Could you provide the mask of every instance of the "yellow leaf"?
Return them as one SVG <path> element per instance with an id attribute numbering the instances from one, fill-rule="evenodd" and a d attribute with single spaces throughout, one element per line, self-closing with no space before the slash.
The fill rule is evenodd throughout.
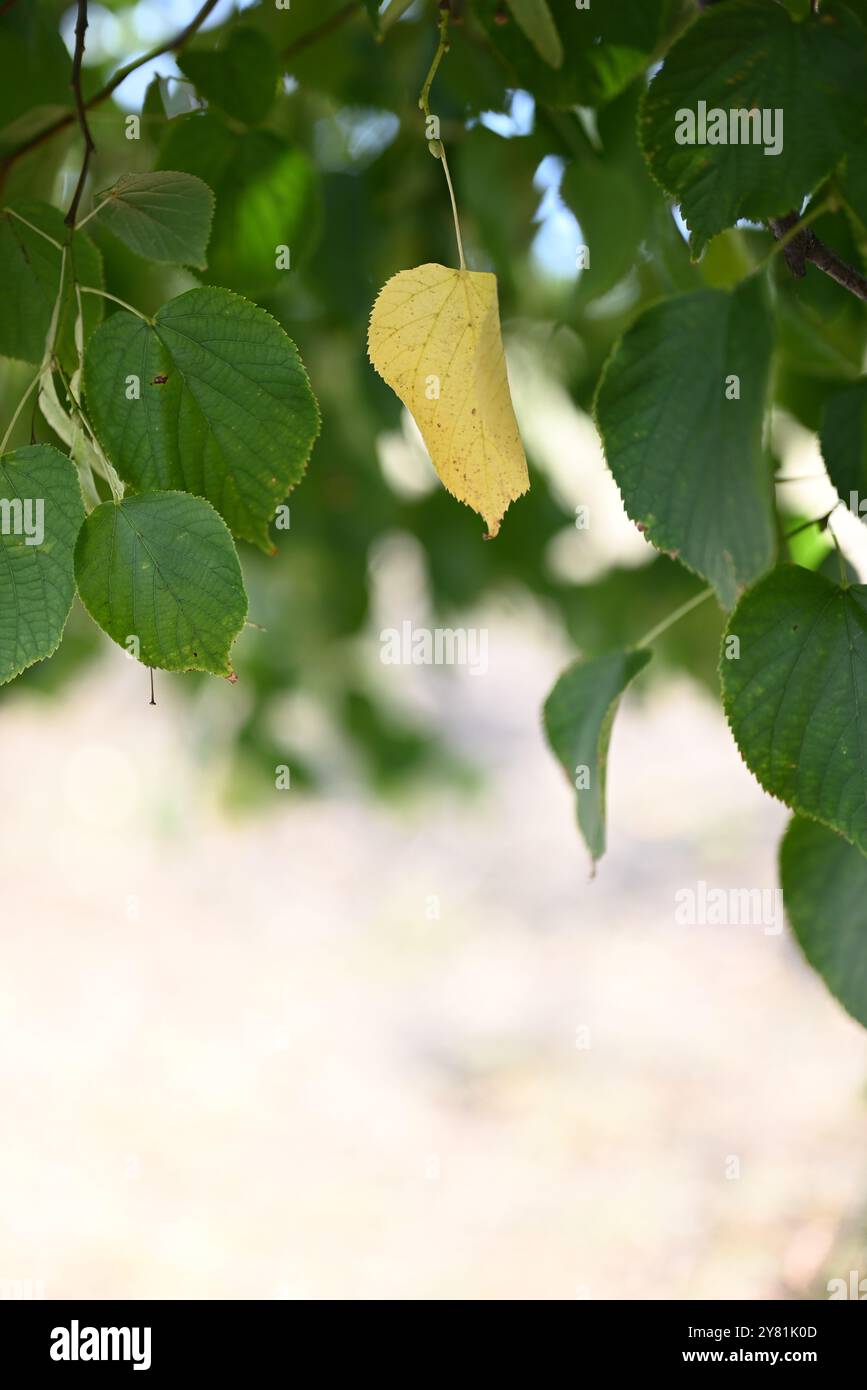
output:
<path id="1" fill-rule="evenodd" d="M 529 488 L 527 467 L 510 396 L 500 329 L 496 277 L 489 273 L 458 270 L 431 263 L 395 274 L 382 289 L 373 308 L 368 333 L 368 352 L 373 366 L 413 415 L 440 479 L 448 491 L 484 517 L 490 538 L 496 535 L 507 506 Z"/>

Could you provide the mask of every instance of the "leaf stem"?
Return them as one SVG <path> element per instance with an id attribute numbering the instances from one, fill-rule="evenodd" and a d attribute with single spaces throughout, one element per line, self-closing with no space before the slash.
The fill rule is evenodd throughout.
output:
<path id="1" fill-rule="evenodd" d="M 105 206 L 109 199 L 105 199 L 99 203 L 80 221 L 76 223 L 75 231 L 79 231 Z"/>
<path id="2" fill-rule="evenodd" d="M 455 196 L 444 147 L 440 140 L 440 152 L 439 157 L 442 163 L 448 187 L 451 203 L 461 271 L 466 270 L 466 264 Z"/>
<path id="3" fill-rule="evenodd" d="M 26 226 L 33 232 L 52 244 L 59 251 L 63 250 L 62 244 L 13 209 L 8 207 L 3 210 L 8 215 L 14 217 Z"/>
<path id="4" fill-rule="evenodd" d="M 0 456 L 5 453 L 7 444 L 17 422 L 31 394 L 40 381 L 42 373 L 41 369 L 29 384 L 16 407 L 11 420 L 0 443 Z"/>
<path id="5" fill-rule="evenodd" d="M 684 616 L 697 607 L 715 591 L 709 586 L 681 605 L 654 627 L 635 645 L 640 648 L 650 644 Z"/>
<path id="6" fill-rule="evenodd" d="M 435 76 L 443 57 L 449 48 L 448 31 L 450 16 L 450 9 L 447 3 L 441 10 L 438 24 L 439 40 L 437 48 L 419 97 L 418 105 L 428 123 L 431 119 L 430 103 L 430 91 Z M 448 187 L 454 223 L 461 271 L 466 271 L 466 265 L 455 195 L 442 138 L 428 139 L 428 146 L 431 151 L 441 162 Z"/>
<path id="7" fill-rule="evenodd" d="M 76 287 L 82 293 L 94 294 L 114 302 L 142 320 L 147 323 L 153 325 L 154 320 L 137 309 L 122 299 L 106 291 L 95 287 L 81 286 Z"/>

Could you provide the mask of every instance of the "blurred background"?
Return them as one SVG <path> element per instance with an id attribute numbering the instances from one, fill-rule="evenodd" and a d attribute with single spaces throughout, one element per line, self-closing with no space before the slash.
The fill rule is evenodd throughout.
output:
<path id="1" fill-rule="evenodd" d="M 633 642 L 702 586 L 648 546 L 624 514 L 589 412 L 609 348 L 642 305 L 675 288 L 732 283 L 767 250 L 767 233 L 745 226 L 717 238 L 699 267 L 691 264 L 676 216 L 650 184 L 635 144 L 635 109 L 658 35 L 617 50 L 623 61 L 581 72 L 594 105 L 522 85 L 493 6 L 480 2 L 457 27 L 434 85 L 471 267 L 496 271 L 510 376 L 533 484 L 487 545 L 481 520 L 443 493 L 411 421 L 366 361 L 366 321 L 379 286 L 400 268 L 455 256 L 443 171 L 427 153 L 416 99 L 435 49 L 436 7 L 416 2 L 379 42 L 364 6 L 297 0 L 288 11 L 219 2 L 194 44 L 218 48 L 235 26 L 253 26 L 272 43 L 281 75 L 278 99 L 255 129 L 202 105 L 170 54 L 141 67 L 92 113 L 94 192 L 133 168 L 198 172 L 218 194 L 208 278 L 265 304 L 297 342 L 322 408 L 323 430 L 271 558 L 240 545 L 253 622 L 235 648 L 238 684 L 158 673 L 152 709 L 147 675 L 75 608 L 59 654 L 0 691 L 3 967 L 0 971 L 0 1292 L 2 1296 L 502 1299 L 826 1297 L 829 1278 L 867 1277 L 867 1045 L 801 958 L 787 931 L 676 924 L 675 893 L 687 886 L 774 890 L 776 845 L 787 818 L 742 767 L 720 712 L 715 671 L 723 616 L 709 602 L 668 631 L 618 714 L 609 763 L 609 851 L 593 876 L 574 822 L 574 796 L 541 737 L 540 704 L 574 656 Z M 866 326 L 857 304 L 812 271 L 801 285 L 778 274 L 775 424 L 767 445 L 787 529 L 833 503 L 813 434 L 826 393 L 861 372 Z M 178 31 L 198 7 L 184 0 L 89 5 L 86 91 Z M 489 669 L 383 666 L 379 632 L 404 623 L 486 629 Z M 68 205 L 81 154 L 69 129 L 9 167 L 4 200 Z M 91 223 L 109 291 L 149 312 L 198 280 L 139 260 Z M 67 82 L 74 7 L 27 4 L 28 22 L 56 32 L 56 82 Z M 33 368 L 0 361 L 0 409 L 6 422 Z M 0 106 L 0 158 L 21 140 L 28 116 Z M 811 530 L 793 542 L 799 562 L 822 566 L 831 543 Z M 839 522 L 849 556 L 867 574 L 863 529 L 847 514 Z M 846 223 L 832 213 L 822 234 L 857 260 Z M 11 444 L 52 435 L 25 411 Z M 651 0 L 660 25 L 680 22 L 689 5 Z M 291 245 L 292 271 L 274 270 L 274 246 Z M 140 139 L 126 139 L 126 114 L 142 114 Z M 51 106 L 48 71 L 30 104 Z M 592 274 L 576 266 L 586 242 Z"/>

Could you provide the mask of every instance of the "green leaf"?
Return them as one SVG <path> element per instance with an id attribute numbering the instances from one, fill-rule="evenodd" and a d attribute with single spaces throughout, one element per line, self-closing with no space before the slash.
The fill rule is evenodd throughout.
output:
<path id="1" fill-rule="evenodd" d="M 856 493 L 858 498 L 856 513 L 860 515 L 860 499 L 867 499 L 867 380 L 862 380 L 828 397 L 825 405 L 820 436 L 822 455 L 830 478 L 840 497 L 848 507 L 851 493 Z"/>
<path id="2" fill-rule="evenodd" d="M 148 84 L 142 103 L 142 122 L 152 139 L 154 123 L 164 124 L 167 116 L 166 108 L 163 96 L 164 84 L 167 80 L 156 74 Z"/>
<path id="3" fill-rule="evenodd" d="M 292 268 L 302 263 L 319 236 L 321 212 L 316 174 L 307 156 L 270 131 L 233 132 L 220 117 L 205 113 L 179 118 L 171 123 L 159 160 L 161 168 L 182 170 L 198 176 L 215 192 L 216 206 L 210 244 L 208 279 L 251 295 L 271 290 L 293 272 L 277 267 L 277 247 L 289 246 Z"/>
<path id="4" fill-rule="evenodd" d="M 858 1022 L 867 1027 L 867 860 L 862 853 L 828 828 L 808 819 L 795 816 L 790 822 L 780 848 L 780 872 L 786 911 L 793 931 L 808 963 L 820 974 L 831 993 Z"/>
<path id="5" fill-rule="evenodd" d="M 269 551 L 268 526 L 279 503 L 303 475 L 319 425 L 318 408 L 295 345 L 268 312 L 225 289 L 196 288 L 163 305 L 152 324 L 125 312 L 113 313 L 92 338 L 85 357 L 85 390 L 90 415 L 101 443 L 123 480 L 139 491 L 180 489 L 209 499 L 235 533 Z M 128 399 L 129 377 L 139 380 L 139 399 Z"/>
<path id="6" fill-rule="evenodd" d="M 867 228 L 867 150 L 862 146 L 858 149 L 850 152 L 846 160 L 840 179 L 840 191 L 844 201 L 849 209 L 855 216 L 863 228 Z"/>
<path id="7" fill-rule="evenodd" d="M 541 56 L 539 42 L 540 28 L 535 27 L 535 41 L 528 38 L 526 26 L 516 22 L 504 11 L 501 0 L 475 0 L 473 9 L 492 46 L 513 79 L 513 84 L 529 90 L 540 102 L 559 107 L 600 104 L 614 97 L 645 69 L 664 32 L 673 8 L 668 0 L 595 0 L 586 8 L 579 9 L 572 3 L 558 3 L 554 8 L 558 38 L 563 56 L 561 64 L 550 64 L 550 56 Z M 552 40 L 547 43 L 553 55 Z"/>
<path id="8" fill-rule="evenodd" d="M 200 95 L 230 115 L 247 124 L 257 124 L 267 116 L 276 95 L 279 67 L 273 46 L 264 34 L 251 27 L 237 27 L 230 30 L 222 48 L 216 51 L 186 48 L 177 58 L 181 70 L 195 85 Z"/>
<path id="9" fill-rule="evenodd" d="M 854 585 L 844 589 L 818 573 L 787 564 L 774 570 L 746 594 L 731 616 L 723 646 L 721 677 L 725 712 L 741 754 L 761 786 L 791 807 L 839 831 L 849 840 L 867 850 L 867 585 Z"/>
<path id="10" fill-rule="evenodd" d="M 775 547 L 771 483 L 761 441 L 772 343 L 762 282 L 754 277 L 733 291 L 701 290 L 664 300 L 644 312 L 616 345 L 600 381 L 594 409 L 608 461 L 630 517 L 645 528 L 649 540 L 710 581 L 724 607 L 731 607 L 741 591 L 771 564 Z M 735 388 L 731 378 L 739 380 L 740 399 L 726 398 Z"/>
<path id="11" fill-rule="evenodd" d="M 24 447 L 0 458 L 0 685 L 10 681 L 28 667 L 52 654 L 60 643 L 75 592 L 73 557 L 76 538 L 84 519 L 84 509 L 76 471 L 69 459 L 47 444 Z"/>
<path id="12" fill-rule="evenodd" d="M 35 363 L 41 363 L 54 305 L 60 289 L 61 250 L 24 223 L 21 218 L 62 245 L 67 235 L 62 213 L 47 203 L 19 203 L 0 212 L 0 304 L 4 305 L 0 319 L 0 355 Z M 76 232 L 72 244 L 76 274 L 81 284 L 101 289 L 103 283 L 101 256 L 85 233 Z M 67 368 L 75 364 L 74 324 L 77 311 L 70 277 L 67 273 L 56 350 L 62 364 Z M 102 301 L 99 296 L 83 295 L 82 300 L 85 339 L 102 317 Z"/>
<path id="13" fill-rule="evenodd" d="M 107 200 L 100 205 L 97 215 L 106 227 L 132 250 L 149 260 L 186 265 L 201 269 L 206 267 L 206 252 L 214 206 L 214 195 L 205 183 L 194 175 L 171 171 L 124 176 L 99 196 Z"/>
<path id="14" fill-rule="evenodd" d="M 650 177 L 637 143 L 636 122 L 638 92 L 634 87 L 599 112 L 598 131 L 602 146 L 601 153 L 588 152 L 582 159 L 568 166 L 562 181 L 561 196 L 576 217 L 589 252 L 589 263 L 579 281 L 579 296 L 582 301 L 603 295 L 628 274 L 636 262 L 640 245 L 651 230 L 654 213 L 660 203 L 658 191 Z"/>
<path id="15" fill-rule="evenodd" d="M 509 7 L 516 21 L 539 55 L 551 68 L 558 69 L 562 67 L 564 58 L 563 45 L 546 0 L 508 0 Z"/>
<path id="16" fill-rule="evenodd" d="M 559 678 L 545 702 L 543 718 L 549 744 L 576 790 L 578 824 L 594 862 L 602 856 L 606 846 L 605 823 L 607 758 L 612 725 L 620 698 L 627 687 L 647 664 L 652 654 L 649 650 L 636 649 L 616 652 L 574 663 Z"/>
<path id="17" fill-rule="evenodd" d="M 820 13 L 797 24 L 780 5 L 762 0 L 727 0 L 704 11 L 671 49 L 649 88 L 643 105 L 642 134 L 646 156 L 656 180 L 678 201 L 691 234 L 692 253 L 698 257 L 709 238 L 742 217 L 759 220 L 795 209 L 849 150 L 859 148 L 867 132 L 867 34 L 841 0 L 824 0 Z M 724 121 L 706 127 L 712 136 L 731 131 L 729 112 L 740 109 L 744 123 L 750 110 L 769 123 L 760 143 L 701 143 L 700 110 L 724 112 Z M 777 133 L 782 141 L 777 153 L 765 154 L 765 145 L 775 148 L 774 112 L 781 112 Z M 694 143 L 678 143 L 677 135 L 694 138 Z M 688 112 L 695 118 L 695 129 L 687 127 Z"/>
<path id="18" fill-rule="evenodd" d="M 138 638 L 137 656 L 145 665 L 170 670 L 196 670 L 231 676 L 230 647 L 245 623 L 247 604 L 237 553 L 224 523 L 207 501 L 178 492 L 151 492 L 101 504 L 90 514 L 81 530 L 75 552 L 75 572 L 81 598 L 96 623 L 118 644 L 133 652 L 129 638 Z"/>

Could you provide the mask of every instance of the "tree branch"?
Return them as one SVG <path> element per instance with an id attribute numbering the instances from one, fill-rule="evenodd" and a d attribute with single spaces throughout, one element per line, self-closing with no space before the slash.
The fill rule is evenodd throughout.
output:
<path id="1" fill-rule="evenodd" d="M 86 112 L 104 102 L 137 69 L 167 53 L 179 51 L 194 35 L 216 5 L 218 0 L 206 0 L 189 23 L 172 38 L 137 58 L 117 71 L 109 81 L 83 104 Z M 281 55 L 284 60 L 294 56 L 337 29 L 359 9 L 361 0 L 351 0 L 327 20 L 303 34 L 285 49 Z M 0 162 L 0 188 L 9 170 L 18 159 L 43 144 L 75 121 L 77 113 L 71 110 L 10 151 Z"/>
<path id="2" fill-rule="evenodd" d="M 79 176 L 65 221 L 66 226 L 74 228 L 79 204 L 84 188 L 91 156 L 96 149 L 89 126 L 81 90 L 81 71 L 85 45 L 85 35 L 88 25 L 87 0 L 78 0 L 78 6 L 75 33 L 75 45 L 71 81 L 77 118 L 84 142 L 84 153 Z"/>
<path id="3" fill-rule="evenodd" d="M 781 253 L 794 277 L 801 278 L 806 274 L 806 263 L 812 263 L 844 288 L 863 301 L 867 302 L 867 277 L 844 261 L 814 234 L 809 226 L 793 233 L 799 222 L 799 215 L 794 211 L 781 218 L 769 220 L 770 229 L 777 240 L 787 239 Z"/>
<path id="4" fill-rule="evenodd" d="M 167 53 L 179 51 L 193 35 L 215 7 L 217 0 L 206 0 L 190 22 L 172 38 L 131 62 L 116 72 L 106 85 L 82 104 L 85 113 L 106 100 L 126 78 L 143 65 Z M 21 157 L 38 147 L 78 119 L 80 124 L 81 117 L 76 109 L 65 114 L 9 152 L 0 162 L 0 183 L 1 185 L 10 167 Z"/>

